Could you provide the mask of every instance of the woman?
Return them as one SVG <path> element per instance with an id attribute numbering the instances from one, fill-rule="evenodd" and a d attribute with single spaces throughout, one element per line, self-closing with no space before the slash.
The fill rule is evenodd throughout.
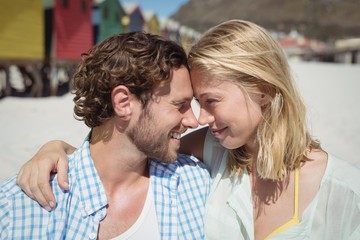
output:
<path id="1" fill-rule="evenodd" d="M 310 136 L 306 124 L 306 109 L 292 78 L 286 57 L 277 42 L 263 29 L 255 24 L 239 20 L 229 20 L 207 31 L 189 53 L 189 62 L 194 95 L 200 105 L 199 123 L 208 127 L 186 135 L 182 140 L 182 152 L 192 154 L 205 162 L 210 169 L 213 180 L 213 186 L 207 202 L 207 210 L 205 218 L 205 231 L 207 239 L 360 239 L 360 185 L 357 179 L 359 170 L 340 160 L 322 150 L 319 143 Z M 39 201 L 46 203 L 45 197 L 39 200 L 39 186 L 45 186 L 46 199 L 50 199 L 45 175 L 28 179 L 33 168 L 37 172 L 49 172 L 54 168 L 59 157 L 58 145 L 64 145 L 71 150 L 72 147 L 64 143 L 56 143 L 43 149 L 35 159 L 23 167 L 18 178 L 21 186 L 31 195 L 27 182 L 34 182 L 32 188 Z M 66 161 L 61 160 L 58 170 L 63 169 Z M 52 157 L 52 161 L 40 160 L 48 157 Z M 45 179 L 36 184 L 40 178 Z M 62 159 L 67 158 L 61 153 Z"/>

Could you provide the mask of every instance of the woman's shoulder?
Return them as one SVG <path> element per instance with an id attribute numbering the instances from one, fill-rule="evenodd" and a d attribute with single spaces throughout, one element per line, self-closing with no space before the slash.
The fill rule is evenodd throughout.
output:
<path id="1" fill-rule="evenodd" d="M 306 177 L 310 177 L 316 179 L 321 185 L 325 183 L 348 189 L 352 191 L 356 194 L 360 196 L 360 181 L 358 180 L 360 175 L 360 168 L 345 160 L 336 156 L 321 150 L 319 150 L 309 155 L 309 161 L 306 161 L 301 172 L 303 172 Z"/>
<path id="2" fill-rule="evenodd" d="M 305 156 L 307 157 L 306 161 L 304 161 L 302 166 L 301 167 L 301 174 L 306 176 L 306 178 L 310 178 L 310 177 L 314 179 L 316 178 L 319 183 L 325 174 L 328 164 L 328 155 L 325 151 L 318 149 L 316 149 L 311 151 Z"/>
<path id="3" fill-rule="evenodd" d="M 320 150 L 309 156 L 309 160 L 305 162 L 300 171 L 300 197 L 301 195 L 307 204 L 303 205 L 304 209 L 311 203 L 316 196 L 320 196 L 328 202 L 330 201 L 340 206 L 342 204 L 347 201 L 353 201 L 359 204 L 360 200 L 360 183 L 358 180 L 360 173 L 360 169 L 349 162 L 344 160 L 329 153 Z"/>
<path id="4" fill-rule="evenodd" d="M 357 166 L 345 160 L 333 155 L 329 154 L 328 155 L 328 164 L 326 173 L 324 181 L 325 180 L 332 181 L 338 184 L 340 184 L 347 188 L 350 188 L 359 195 L 360 195 L 360 183 L 359 179 L 360 173 L 360 168 Z"/>

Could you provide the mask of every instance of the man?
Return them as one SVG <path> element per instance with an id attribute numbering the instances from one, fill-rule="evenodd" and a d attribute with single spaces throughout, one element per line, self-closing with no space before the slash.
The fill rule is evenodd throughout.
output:
<path id="1" fill-rule="evenodd" d="M 51 183 L 57 200 L 57 207 L 52 211 L 48 211 L 24 194 L 16 184 L 15 177 L 2 185 L 0 192 L 0 239 L 82 239 L 86 238 L 95 239 L 203 239 L 203 216 L 206 197 L 210 187 L 210 178 L 206 169 L 197 159 L 183 155 L 177 156 L 181 135 L 188 128 L 197 128 L 197 121 L 191 109 L 190 103 L 193 96 L 185 52 L 179 45 L 156 36 L 140 32 L 112 36 L 90 50 L 82 59 L 73 78 L 75 94 L 75 115 L 92 129 L 83 145 L 69 157 L 69 191 L 62 191 L 58 186 L 56 175 Z"/>

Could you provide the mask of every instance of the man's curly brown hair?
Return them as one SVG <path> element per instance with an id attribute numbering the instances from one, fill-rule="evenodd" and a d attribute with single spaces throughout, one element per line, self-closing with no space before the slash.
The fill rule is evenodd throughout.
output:
<path id="1" fill-rule="evenodd" d="M 108 38 L 92 48 L 86 53 L 82 53 L 82 59 L 75 72 L 73 78 L 74 94 L 75 92 L 74 103 L 75 103 L 74 112 L 78 120 L 83 120 L 88 127 L 95 127 L 100 125 L 112 117 L 114 112 L 111 100 L 111 93 L 114 88 L 119 85 L 123 85 L 129 88 L 130 92 L 136 95 L 145 107 L 152 95 L 153 90 L 162 82 L 171 80 L 170 79 L 172 69 L 177 69 L 183 66 L 188 67 L 186 54 L 182 47 L 176 43 L 162 38 L 162 37 L 143 32 L 132 32 L 115 35 Z"/>

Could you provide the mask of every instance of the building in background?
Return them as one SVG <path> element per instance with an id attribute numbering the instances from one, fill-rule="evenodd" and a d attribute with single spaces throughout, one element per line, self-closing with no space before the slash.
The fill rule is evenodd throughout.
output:
<path id="1" fill-rule="evenodd" d="M 160 23 L 158 18 L 154 11 L 146 11 L 144 13 L 143 11 L 144 20 L 145 18 L 145 23 L 144 30 L 147 32 L 158 35 L 161 35 Z"/>
<path id="2" fill-rule="evenodd" d="M 125 32 L 142 31 L 144 30 L 145 20 L 141 9 L 139 4 L 135 3 L 123 3 L 122 5 L 128 17 L 129 18 L 127 28 L 126 26 Z"/>
<path id="3" fill-rule="evenodd" d="M 0 8 L 0 61 L 19 60 L 32 60 L 41 61 L 44 57 L 44 30 L 43 9 L 42 0 L 16 0 L 6 1 L 2 0 Z"/>
<path id="4" fill-rule="evenodd" d="M 50 12 L 46 15 L 53 20 L 47 18 L 44 24 L 51 23 L 46 28 L 47 32 L 46 33 L 49 48 L 51 49 L 47 49 L 47 58 L 56 62 L 67 62 L 73 60 L 79 60 L 81 53 L 88 51 L 93 45 L 93 33 L 91 17 L 92 11 L 92 0 L 79 0 L 75 1 L 67 0 L 43 0 L 47 2 L 46 11 Z"/>
<path id="5" fill-rule="evenodd" d="M 187 53 L 188 53 L 192 45 L 200 38 L 201 34 L 193 29 L 186 26 L 180 26 L 179 30 L 180 36 L 180 42 L 183 47 Z"/>
<path id="6" fill-rule="evenodd" d="M 44 59 L 44 18 L 42 0 L 15 0 L 11 1 L 1 1 L 0 6 L 0 70 L 1 74 L 0 93 L 0 98 L 9 95 L 13 95 L 17 93 L 25 93 L 34 96 L 41 96 L 42 81 L 41 76 L 37 70 L 41 65 Z"/>
<path id="7" fill-rule="evenodd" d="M 154 11 L 142 12 L 140 5 L 136 3 L 123 3 L 119 0 L 0 0 L 0 98 L 11 95 L 13 96 L 38 97 L 54 95 L 62 95 L 71 89 L 71 78 L 74 67 L 80 59 L 82 53 L 86 52 L 95 44 L 114 34 L 135 31 L 145 31 L 162 36 L 166 39 L 175 41 L 184 47 L 187 52 L 192 44 L 200 37 L 199 33 L 169 18 L 160 19 Z"/>
<path id="8" fill-rule="evenodd" d="M 94 44 L 95 44 L 103 40 L 112 35 L 124 32 L 124 28 L 126 28 L 127 16 L 122 6 L 118 0 L 94 0 L 93 6 L 92 19 L 93 28 L 94 36 Z"/>
<path id="9" fill-rule="evenodd" d="M 334 50 L 333 50 L 335 57 L 335 61 L 338 62 L 352 64 L 360 64 L 360 38 L 351 38 L 347 39 L 340 39 L 335 41 L 334 44 Z"/>

